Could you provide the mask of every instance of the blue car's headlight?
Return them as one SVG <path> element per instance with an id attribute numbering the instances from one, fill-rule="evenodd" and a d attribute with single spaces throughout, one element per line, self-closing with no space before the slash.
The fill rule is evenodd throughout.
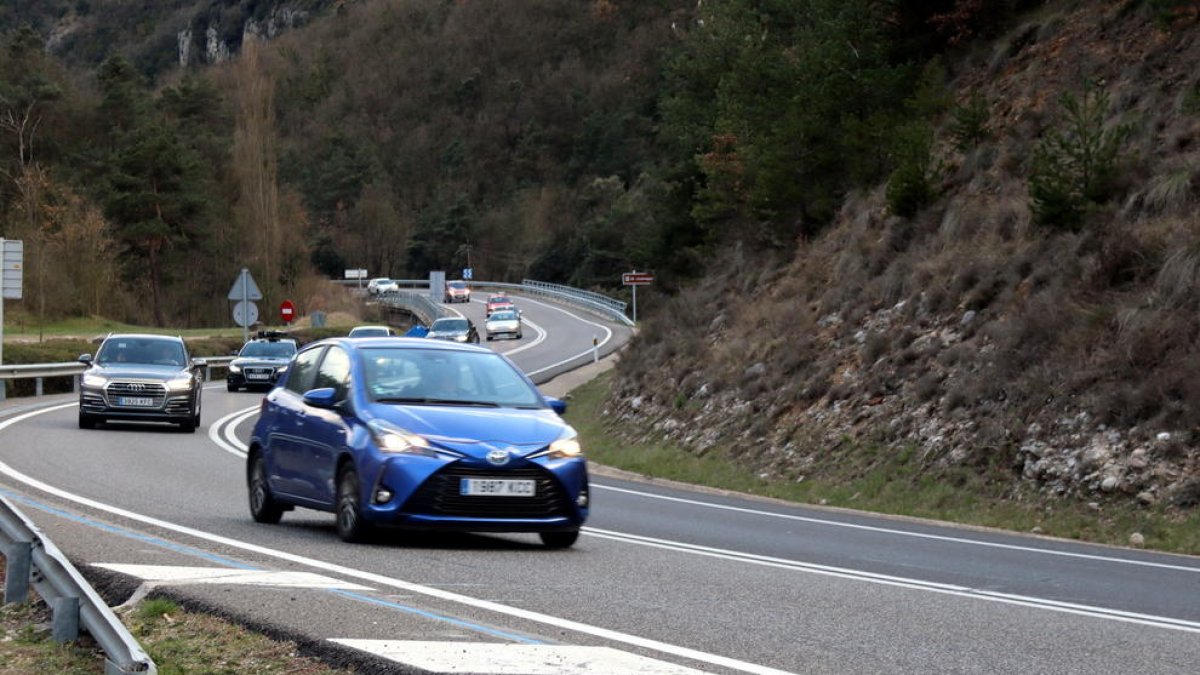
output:
<path id="1" fill-rule="evenodd" d="M 367 423 L 377 446 L 384 453 L 410 454 L 430 457 L 448 456 L 458 458 L 460 454 L 434 447 L 423 437 L 409 432 L 388 422 L 376 419 Z"/>
<path id="2" fill-rule="evenodd" d="M 546 450 L 530 455 L 529 459 L 544 457 L 548 457 L 558 459 L 562 459 L 582 456 L 582 450 L 577 438 L 578 437 L 573 434 L 552 442 Z"/>

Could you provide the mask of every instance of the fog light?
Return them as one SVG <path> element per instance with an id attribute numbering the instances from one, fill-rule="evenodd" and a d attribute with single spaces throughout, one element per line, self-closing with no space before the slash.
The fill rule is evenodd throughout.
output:
<path id="1" fill-rule="evenodd" d="M 589 498 L 586 491 L 581 491 L 576 500 L 577 506 L 582 507 L 588 507 Z"/>
<path id="2" fill-rule="evenodd" d="M 381 504 L 389 501 L 392 497 L 392 492 L 385 488 L 381 488 L 376 491 L 374 501 Z"/>

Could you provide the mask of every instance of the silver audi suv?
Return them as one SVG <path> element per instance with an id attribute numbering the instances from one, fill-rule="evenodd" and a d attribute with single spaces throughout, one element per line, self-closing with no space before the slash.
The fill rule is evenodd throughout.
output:
<path id="1" fill-rule="evenodd" d="M 200 424 L 204 360 L 191 359 L 183 340 L 178 337 L 143 334 L 111 334 L 104 340 L 94 358 L 89 354 L 80 355 L 79 361 L 89 366 L 81 377 L 79 416 L 79 428 L 92 429 L 97 423 L 112 420 L 172 422 L 186 432 L 193 432 Z"/>

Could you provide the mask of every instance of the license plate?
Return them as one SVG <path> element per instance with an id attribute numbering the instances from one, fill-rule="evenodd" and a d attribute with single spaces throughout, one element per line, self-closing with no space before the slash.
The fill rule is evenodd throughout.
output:
<path id="1" fill-rule="evenodd" d="M 460 494 L 472 496 L 497 496 L 532 497 L 535 493 L 535 481 L 531 480 L 463 478 L 460 483 Z"/>
<path id="2" fill-rule="evenodd" d="M 269 374 L 265 373 L 247 373 L 246 375 L 247 379 L 264 380 L 269 379 Z"/>
<path id="3" fill-rule="evenodd" d="M 130 407 L 150 407 L 154 406 L 154 399 L 149 397 L 118 397 L 118 405 Z"/>

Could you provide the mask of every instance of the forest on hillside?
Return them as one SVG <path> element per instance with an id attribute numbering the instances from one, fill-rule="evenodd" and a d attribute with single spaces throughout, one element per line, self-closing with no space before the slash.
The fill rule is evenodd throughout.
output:
<path id="1" fill-rule="evenodd" d="M 311 12 L 308 23 L 269 41 L 227 25 L 263 16 L 284 3 L 213 1 L 106 18 L 104 2 L 18 3 L 0 16 L 0 234 L 25 240 L 29 271 L 20 311 L 39 319 L 92 314 L 155 325 L 201 325 L 226 321 L 224 293 L 239 267 L 249 267 L 269 297 L 307 297 L 320 279 L 352 266 L 403 279 L 471 263 L 478 279 L 517 280 L 528 277 L 616 291 L 620 272 L 633 267 L 658 271 L 669 289 L 705 273 L 715 251 L 738 242 L 766 261 L 785 254 L 829 224 L 853 190 L 888 180 L 890 209 L 911 216 L 937 195 L 930 160 L 934 121 L 953 111 L 969 123 L 970 105 L 949 100 L 947 57 L 1004 30 L 1037 0 L 732 0 L 702 4 L 690 0 L 494 1 L 392 0 L 302 4 Z M 196 7 L 223 18 L 237 54 L 219 64 L 181 69 L 172 65 L 166 38 L 196 21 Z M 62 35 L 70 26 L 89 25 L 91 39 L 73 42 Z M 1144 0 L 1156 12 L 1171 12 L 1179 1 Z"/>

